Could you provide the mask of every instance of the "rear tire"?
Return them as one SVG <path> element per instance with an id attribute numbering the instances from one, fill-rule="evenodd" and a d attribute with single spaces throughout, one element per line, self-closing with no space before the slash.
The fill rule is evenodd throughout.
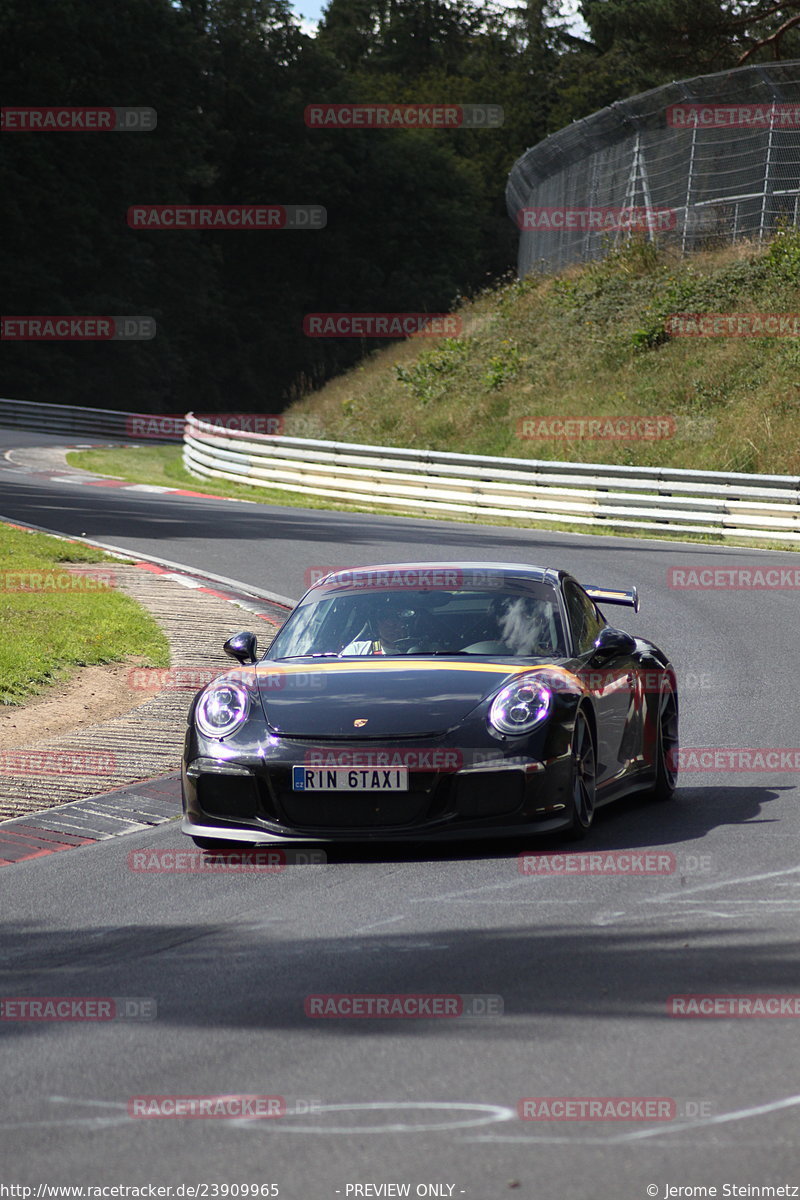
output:
<path id="1" fill-rule="evenodd" d="M 679 742 L 677 697 L 671 684 L 667 683 L 659 695 L 656 736 L 656 774 L 651 793 L 653 799 L 659 802 L 664 802 L 673 799 L 677 784 Z"/>
<path id="2" fill-rule="evenodd" d="M 567 840 L 577 841 L 585 838 L 592 826 L 594 818 L 596 797 L 596 753 L 590 724 L 583 710 L 579 708 L 576 718 L 571 747 L 572 769 L 572 800 L 573 806 L 572 821 L 566 832 Z"/>

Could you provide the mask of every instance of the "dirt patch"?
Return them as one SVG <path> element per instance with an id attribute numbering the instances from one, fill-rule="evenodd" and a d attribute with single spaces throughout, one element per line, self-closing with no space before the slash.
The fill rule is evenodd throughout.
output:
<path id="1" fill-rule="evenodd" d="M 131 668 L 139 665 L 138 659 L 126 662 L 78 668 L 67 683 L 55 685 L 23 706 L 0 706 L 0 749 L 13 749 L 60 734 L 68 733 L 124 714 L 146 702 L 158 691 L 157 687 L 148 690 L 130 687 Z"/>

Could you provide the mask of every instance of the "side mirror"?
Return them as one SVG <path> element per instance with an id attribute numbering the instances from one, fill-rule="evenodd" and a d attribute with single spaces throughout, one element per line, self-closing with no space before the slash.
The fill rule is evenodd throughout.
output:
<path id="1" fill-rule="evenodd" d="M 243 665 L 248 662 L 256 663 L 257 647 L 257 636 L 253 632 L 245 631 L 234 635 L 224 643 L 223 648 L 226 654 L 233 658 Z"/>
<path id="2" fill-rule="evenodd" d="M 600 633 L 594 644 L 594 659 L 600 659 L 609 658 L 618 655 L 628 655 L 634 652 L 636 645 L 636 641 L 634 637 L 626 632 L 607 625 Z"/>

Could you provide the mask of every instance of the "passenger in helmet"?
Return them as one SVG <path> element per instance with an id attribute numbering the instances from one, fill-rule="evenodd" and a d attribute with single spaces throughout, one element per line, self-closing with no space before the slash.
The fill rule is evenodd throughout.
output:
<path id="1" fill-rule="evenodd" d="M 504 596 L 494 598 L 488 611 L 497 625 L 499 640 L 506 645 L 511 655 L 534 656 L 553 653 L 557 643 L 557 635 L 554 620 L 553 607 L 550 602 L 527 596 Z"/>

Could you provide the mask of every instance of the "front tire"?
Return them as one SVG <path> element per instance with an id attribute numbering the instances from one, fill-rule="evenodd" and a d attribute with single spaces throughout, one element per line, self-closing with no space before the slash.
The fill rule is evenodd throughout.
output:
<path id="1" fill-rule="evenodd" d="M 573 807 L 572 820 L 566 834 L 568 840 L 581 840 L 586 837 L 593 824 L 596 798 L 596 755 L 593 736 L 589 722 L 583 710 L 579 708 L 576 718 L 571 747 L 572 771 L 572 801 Z"/>

